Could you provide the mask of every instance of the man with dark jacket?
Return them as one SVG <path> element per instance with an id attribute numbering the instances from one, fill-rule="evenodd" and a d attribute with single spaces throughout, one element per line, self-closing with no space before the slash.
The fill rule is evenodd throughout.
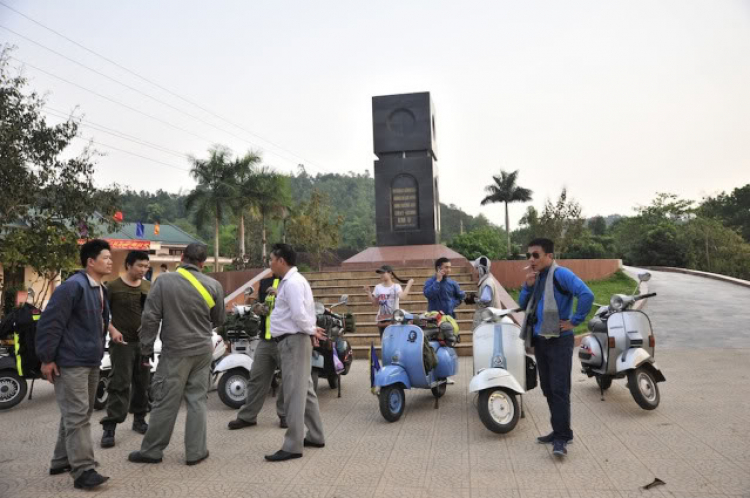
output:
<path id="1" fill-rule="evenodd" d="M 193 243 L 186 247 L 182 259 L 182 265 L 177 271 L 161 275 L 152 286 L 145 304 L 140 335 L 141 351 L 144 357 L 152 356 L 155 339 L 161 328 L 162 350 L 152 384 L 154 403 L 147 431 L 141 445 L 141 450 L 130 453 L 128 458 L 131 462 L 156 464 L 162 461 L 163 453 L 171 438 L 180 406 L 184 397 L 187 407 L 185 438 L 186 464 L 193 465 L 201 462 L 209 456 L 207 445 L 207 397 L 213 348 L 211 331 L 224 323 L 225 313 L 223 288 L 218 281 L 202 273 L 207 254 L 206 245 Z"/>
<path id="2" fill-rule="evenodd" d="M 438 311 L 455 318 L 455 307 L 459 305 L 466 297 L 465 292 L 461 291 L 459 284 L 455 281 L 450 279 L 450 275 L 452 270 L 451 263 L 447 258 L 441 257 L 435 261 L 435 275 L 426 281 L 424 286 L 423 293 L 428 301 L 428 311 Z"/>
<path id="3" fill-rule="evenodd" d="M 69 278 L 55 290 L 37 326 L 36 351 L 42 365 L 41 369 L 43 377 L 54 385 L 55 395 L 61 414 L 58 437 L 49 472 L 53 475 L 71 471 L 75 488 L 88 489 L 97 487 L 110 479 L 96 472 L 91 434 L 90 419 L 94 406 L 100 366 L 104 351 L 104 336 L 109 324 L 110 311 L 108 306 L 106 289 L 102 286 L 102 278 L 112 272 L 110 245 L 105 241 L 96 239 L 87 242 L 81 247 L 80 258 L 83 269 Z"/>
<path id="4" fill-rule="evenodd" d="M 228 429 L 234 430 L 257 425 L 257 417 L 263 405 L 274 376 L 276 369 L 280 367 L 280 360 L 276 341 L 272 338 L 270 328 L 270 315 L 273 309 L 280 279 L 273 276 L 261 280 L 259 285 L 258 302 L 264 305 L 268 311 L 266 315 L 262 315 L 260 335 L 261 339 L 255 351 L 253 366 L 248 384 L 246 399 L 244 404 L 237 414 L 236 418 L 228 423 Z M 280 428 L 287 428 L 284 409 L 283 384 L 281 384 L 277 393 L 276 407 Z"/>

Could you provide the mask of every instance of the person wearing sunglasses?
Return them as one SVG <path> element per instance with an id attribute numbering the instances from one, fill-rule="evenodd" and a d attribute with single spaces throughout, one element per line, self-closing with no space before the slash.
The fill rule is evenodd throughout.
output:
<path id="1" fill-rule="evenodd" d="M 544 238 L 538 238 L 529 242 L 527 256 L 528 262 L 526 280 L 519 297 L 519 305 L 526 310 L 524 322 L 521 327 L 521 338 L 525 340 L 527 347 L 534 347 L 542 391 L 546 399 L 551 415 L 552 432 L 545 436 L 538 437 L 537 441 L 542 444 L 553 444 L 553 454 L 559 457 L 567 456 L 567 446 L 572 440 L 570 399 L 572 360 L 574 345 L 574 328 L 585 320 L 593 304 L 594 295 L 585 283 L 571 271 L 556 264 L 554 258 L 554 241 Z M 572 309 L 575 297 L 579 300 L 574 314 Z"/>

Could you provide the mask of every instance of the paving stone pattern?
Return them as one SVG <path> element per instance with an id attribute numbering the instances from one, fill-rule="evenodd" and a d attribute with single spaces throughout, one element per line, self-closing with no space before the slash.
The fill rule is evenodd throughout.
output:
<path id="1" fill-rule="evenodd" d="M 595 382 L 574 371 L 572 416 L 575 439 L 564 462 L 553 458 L 550 446 L 535 444 L 536 436 L 549 432 L 548 409 L 538 388 L 525 396 L 526 415 L 510 435 L 491 434 L 481 423 L 467 389 L 472 367 L 471 358 L 461 358 L 459 374 L 436 410 L 429 391 L 407 392 L 407 411 L 399 423 L 384 422 L 369 388 L 368 362 L 357 360 L 344 381 L 342 399 L 326 386 L 319 397 L 328 442 L 324 449 L 306 449 L 303 459 L 282 463 L 266 463 L 262 456 L 280 448 L 284 431 L 278 428 L 272 400 L 268 400 L 256 427 L 235 431 L 225 429 L 235 412 L 222 404 L 214 391 L 209 394 L 209 459 L 193 468 L 183 464 L 184 409 L 162 465 L 129 464 L 127 453 L 139 447 L 141 436 L 130 430 L 131 417 L 118 429 L 116 448 L 94 450 L 102 473 L 112 478 L 104 487 L 85 496 L 121 498 L 186 496 L 204 498 L 328 497 L 349 498 L 485 497 L 596 498 L 677 497 L 703 498 L 750 497 L 750 436 L 747 431 L 750 408 L 750 349 L 661 350 L 658 360 L 668 379 L 662 385 L 662 404 L 656 411 L 644 412 L 633 401 L 622 380 L 615 382 L 602 403 Z M 81 496 L 68 475 L 47 476 L 59 414 L 50 385 L 38 382 L 34 398 L 0 414 L 0 497 L 29 498 Z M 648 491 L 639 489 L 658 477 L 667 484 Z M 97 444 L 102 434 L 98 423 L 93 424 L 93 436 Z M 95 412 L 97 423 L 103 412 Z"/>

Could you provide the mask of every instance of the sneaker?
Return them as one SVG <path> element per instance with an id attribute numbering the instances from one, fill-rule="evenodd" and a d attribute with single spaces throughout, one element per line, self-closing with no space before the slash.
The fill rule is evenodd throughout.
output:
<path id="1" fill-rule="evenodd" d="M 100 444 L 102 448 L 110 448 L 115 446 L 115 428 L 108 429 L 110 428 L 105 428 L 103 432 L 102 438 Z"/>
<path id="2" fill-rule="evenodd" d="M 456 381 L 449 377 L 448 379 L 447 377 L 446 383 L 449 385 L 454 385 Z"/>
<path id="3" fill-rule="evenodd" d="M 566 449 L 567 443 L 561 440 L 556 440 L 553 444 L 553 454 L 556 456 L 561 458 L 567 456 L 567 447 Z"/>
<path id="4" fill-rule="evenodd" d="M 547 435 L 538 437 L 537 439 L 537 443 L 542 444 L 553 444 L 554 442 L 554 433 L 552 432 Z M 571 444 L 573 443 L 573 439 L 567 440 L 567 444 Z"/>
<path id="5" fill-rule="evenodd" d="M 132 430 L 141 434 L 145 435 L 148 429 L 148 424 L 146 421 L 144 416 L 136 416 L 133 421 Z"/>
<path id="6" fill-rule="evenodd" d="M 228 430 L 236 430 L 257 425 L 257 422 L 248 422 L 241 419 L 236 419 L 228 422 Z"/>
<path id="7" fill-rule="evenodd" d="M 79 477 L 74 480 L 74 487 L 77 489 L 91 489 L 99 486 L 109 480 L 109 477 L 102 476 L 93 469 L 91 469 L 82 473 Z"/>

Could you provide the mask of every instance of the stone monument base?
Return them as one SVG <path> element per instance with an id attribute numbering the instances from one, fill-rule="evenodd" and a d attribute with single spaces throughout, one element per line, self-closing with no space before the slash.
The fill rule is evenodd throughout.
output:
<path id="1" fill-rule="evenodd" d="M 435 260 L 441 257 L 447 257 L 453 265 L 460 266 L 468 265 L 469 261 L 459 253 L 441 244 L 431 244 L 429 245 L 389 246 L 379 247 L 370 247 L 343 262 L 341 268 L 349 270 L 370 270 L 385 264 L 397 267 L 433 267 Z"/>

